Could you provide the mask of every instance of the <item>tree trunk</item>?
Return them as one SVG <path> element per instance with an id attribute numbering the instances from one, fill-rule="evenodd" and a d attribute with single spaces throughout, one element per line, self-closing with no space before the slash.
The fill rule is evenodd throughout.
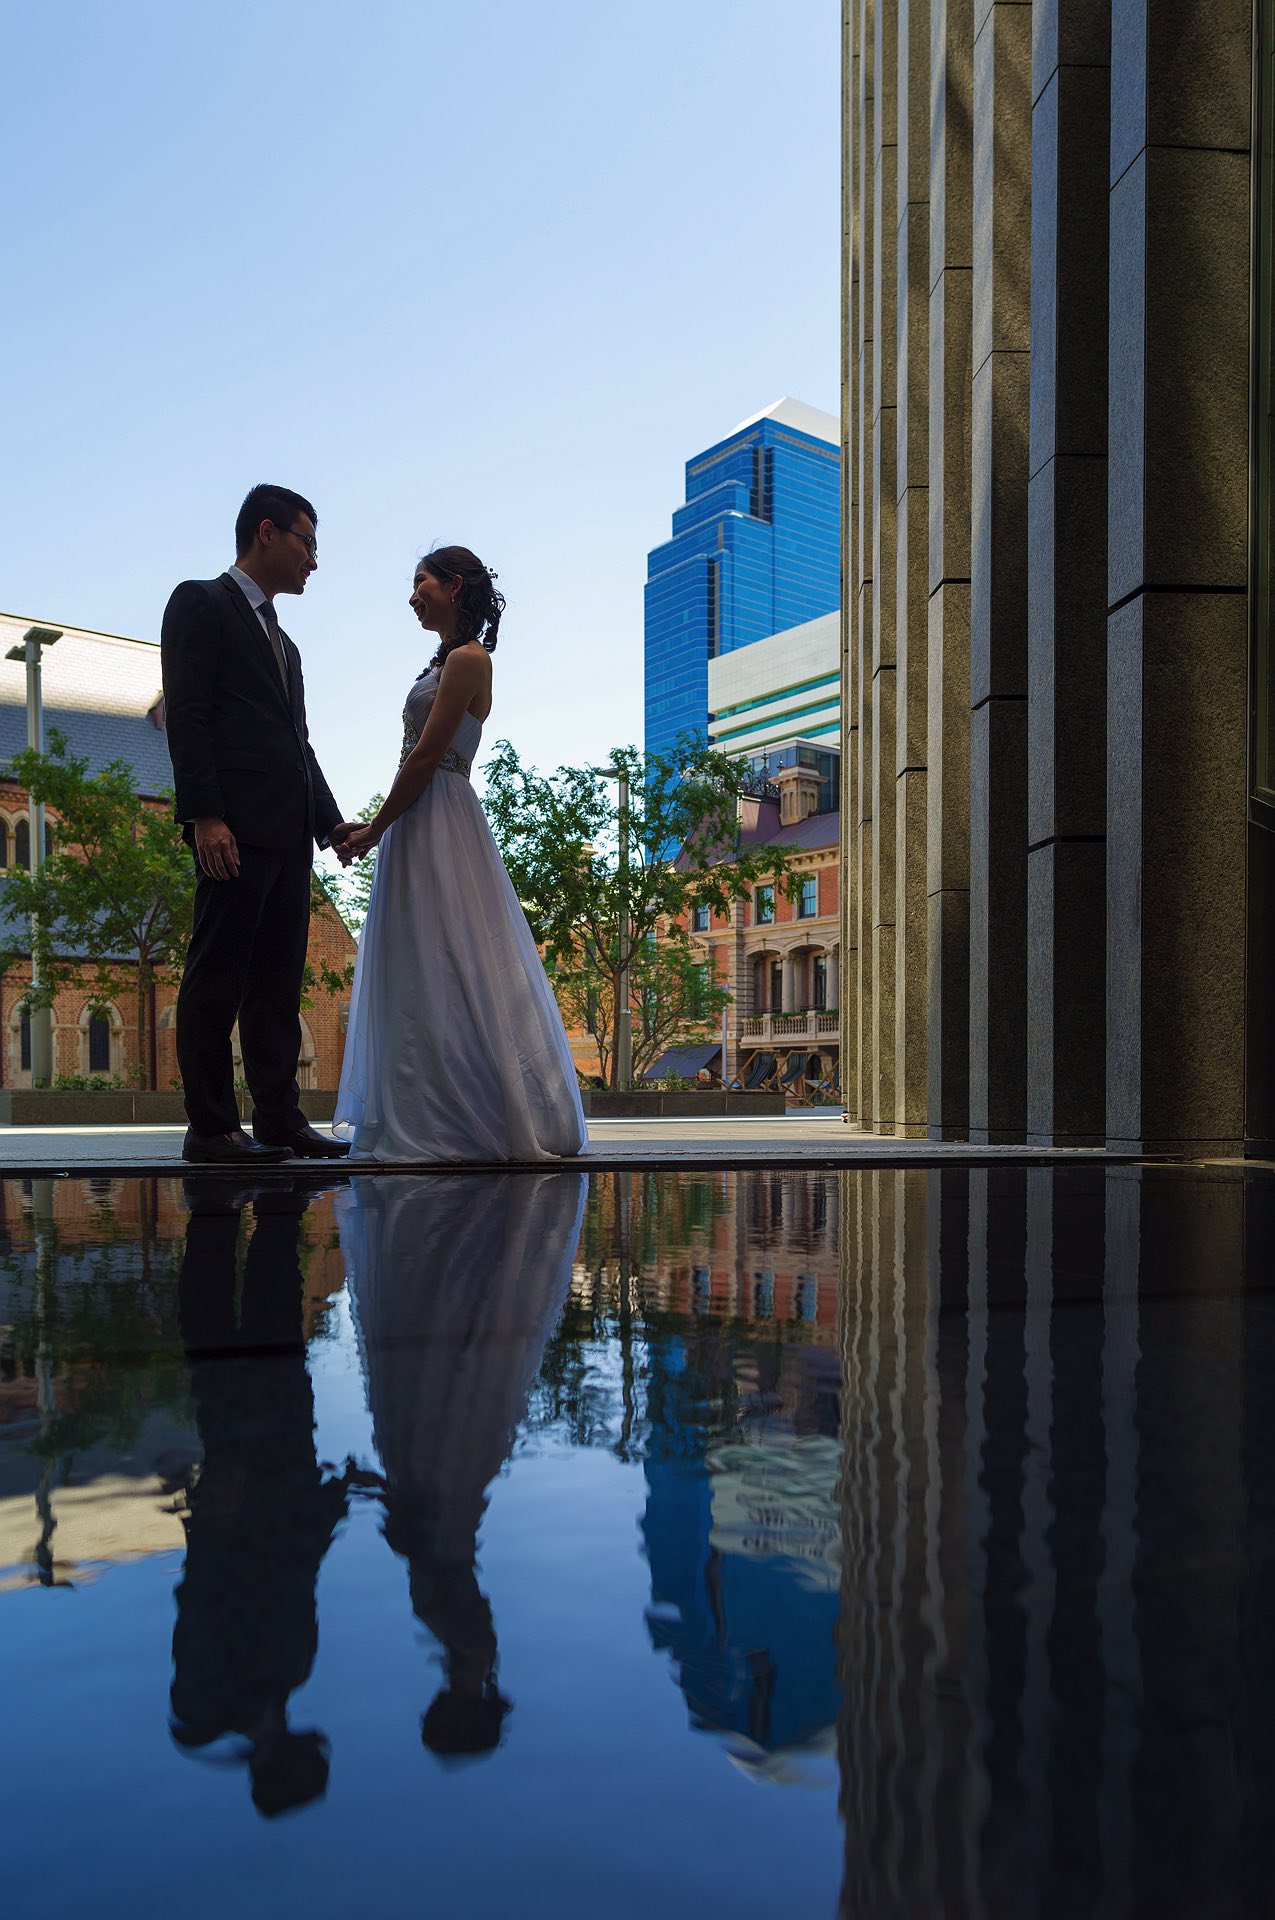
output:
<path id="1" fill-rule="evenodd" d="M 146 1002 L 145 970 L 139 965 L 136 1001 L 137 1006 L 136 1019 L 136 1084 L 145 1085 Z"/>
<path id="2" fill-rule="evenodd" d="M 157 1033 L 156 1005 L 157 991 L 155 977 L 152 972 L 148 979 L 147 992 L 148 1068 L 149 1085 L 151 1090 L 156 1090 L 158 1086 Z"/>

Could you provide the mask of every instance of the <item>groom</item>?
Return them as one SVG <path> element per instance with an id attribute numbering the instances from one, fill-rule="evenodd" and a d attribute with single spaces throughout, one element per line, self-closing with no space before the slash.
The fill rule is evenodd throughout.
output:
<path id="1" fill-rule="evenodd" d="M 236 562 L 216 579 L 179 583 L 169 600 L 162 623 L 162 666 L 168 742 L 175 774 L 175 813 L 198 864 L 192 934 L 176 1010 L 176 1043 L 189 1124 L 182 1155 L 189 1161 L 238 1164 L 341 1157 L 349 1148 L 315 1132 L 301 1113 L 296 1073 L 301 1041 L 299 1011 L 308 935 L 313 844 L 341 846 L 349 832 L 308 742 L 300 654 L 279 624 L 273 603 L 279 594 L 301 594 L 317 565 L 316 512 L 307 499 L 283 487 L 259 484 L 248 493 L 235 523 Z M 238 1018 L 244 1073 L 253 1097 L 253 1139 L 239 1126 L 230 1037 Z"/>

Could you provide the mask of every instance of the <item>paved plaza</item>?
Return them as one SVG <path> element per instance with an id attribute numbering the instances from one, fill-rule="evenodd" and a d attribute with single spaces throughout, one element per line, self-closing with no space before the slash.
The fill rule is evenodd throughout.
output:
<path id="1" fill-rule="evenodd" d="M 894 1163 L 912 1165 L 967 1163 L 1064 1164 L 1078 1162 L 1115 1163 L 1130 1158 L 1096 1149 L 1049 1150 L 1021 1145 L 988 1147 L 905 1139 L 863 1131 L 845 1122 L 837 1110 L 752 1118 L 628 1120 L 590 1120 L 590 1156 L 561 1165 L 603 1167 L 829 1167 Z M 182 1167 L 181 1151 L 184 1129 L 180 1126 L 132 1127 L 0 1127 L 0 1174 L 172 1173 Z M 285 1163 L 292 1175 L 301 1167 L 323 1176 L 338 1170 L 333 1162 Z M 361 1161 L 351 1172 L 409 1171 Z"/>

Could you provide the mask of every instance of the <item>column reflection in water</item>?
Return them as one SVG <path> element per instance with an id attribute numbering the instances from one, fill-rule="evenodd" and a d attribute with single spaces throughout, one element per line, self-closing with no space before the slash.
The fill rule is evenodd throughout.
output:
<path id="1" fill-rule="evenodd" d="M 845 1914 L 1237 1915 L 1266 1910 L 1275 1863 L 1269 1807 L 1274 1778 L 1275 1471 L 1271 1459 L 1275 1303 L 1257 1262 L 1270 1259 L 1271 1185 L 1225 1169 L 1002 1168 L 838 1174 L 841 1252 L 839 1345 L 842 1371 L 840 1754 Z"/>
<path id="2" fill-rule="evenodd" d="M 323 1732 L 289 1725 L 288 1698 L 309 1679 L 319 1641 L 315 1597 L 319 1567 L 347 1508 L 349 1477 L 321 1467 L 315 1456 L 313 1395 L 306 1360 L 299 1236 L 314 1189 L 279 1183 L 249 1194 L 217 1180 L 186 1182 L 189 1217 L 179 1288 L 180 1319 L 203 1458 L 189 1496 L 185 1566 L 176 1596 L 171 1702 L 173 1739 L 183 1751 L 220 1753 L 227 1737 L 249 1771 L 253 1802 L 264 1816 L 277 1815 L 323 1796 L 329 1778 L 328 1742 Z M 248 1200 L 255 1218 L 245 1254 L 240 1242 Z"/>
<path id="3" fill-rule="evenodd" d="M 442 1759 L 487 1753 L 498 1747 L 511 1702 L 499 1691 L 496 1628 L 477 1573 L 478 1536 L 490 1487 L 506 1459 L 567 1291 L 580 1230 L 586 1183 L 583 1174 L 364 1177 L 339 1198 L 336 1208 L 383 1481 L 384 1531 L 388 1546 L 406 1562 L 412 1610 L 444 1649 L 445 1684 L 422 1716 L 422 1742 Z"/>

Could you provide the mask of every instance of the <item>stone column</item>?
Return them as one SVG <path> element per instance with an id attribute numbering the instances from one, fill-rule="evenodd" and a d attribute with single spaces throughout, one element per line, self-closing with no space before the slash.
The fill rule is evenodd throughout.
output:
<path id="1" fill-rule="evenodd" d="M 875 252 L 872 141 L 875 123 L 874 0 L 859 0 L 858 127 L 855 186 L 860 240 L 859 334 L 856 379 L 858 493 L 855 538 L 859 561 L 856 606 L 854 693 L 858 739 L 856 772 L 857 944 L 857 1110 L 862 1126 L 873 1126 L 874 1044 L 875 1031 L 872 908 L 874 893 L 873 775 L 875 766 L 872 653 L 874 582 L 872 575 L 872 400 L 874 385 Z"/>
<path id="2" fill-rule="evenodd" d="M 828 950 L 827 959 L 826 996 L 828 1009 L 840 1008 L 839 989 L 839 973 L 840 951 L 839 946 L 834 945 Z"/>
<path id="3" fill-rule="evenodd" d="M 895 1132 L 905 1137 L 924 1137 L 927 1129 L 927 753 L 929 461 L 928 437 L 930 110 L 930 0 L 898 0 L 898 115 L 896 567 L 895 908 Z"/>
<path id="4" fill-rule="evenodd" d="M 1110 115 L 1110 8 L 1107 0 L 1057 0 L 1034 8 L 1032 143 L 1031 370 L 1028 513 L 1028 892 L 1027 1129 L 1031 1144 L 1101 1145 L 1104 1134 L 1105 1035 L 1097 1014 L 1105 999 L 1107 334 L 1108 324 L 1107 222 Z"/>
<path id="5" fill-rule="evenodd" d="M 1233 1154 L 1244 1140 L 1244 1080 L 1247 706 L 1251 7 L 1248 0 L 1126 0 L 1112 13 L 1111 94 L 1107 860 L 1107 1136 L 1113 1149 Z"/>
<path id="6" fill-rule="evenodd" d="M 782 1013 L 796 1013 L 799 994 L 799 959 L 795 952 L 790 950 L 782 955 Z"/>
<path id="7" fill-rule="evenodd" d="M 873 753 L 871 771 L 872 851 L 872 1022 L 871 1125 L 875 1131 L 893 1133 L 895 1118 L 895 1016 L 896 652 L 896 383 L 898 0 L 875 0 L 873 154 L 873 291 L 872 550 L 873 606 L 871 665 Z"/>
<path id="8" fill-rule="evenodd" d="M 927 1127 L 931 1139 L 962 1138 L 968 1129 L 969 906 L 969 772 L 970 446 L 972 283 L 972 176 L 973 0 L 931 0 L 931 59 L 929 377 L 929 569 L 927 697 Z"/>
<path id="9" fill-rule="evenodd" d="M 1020 1140 L 1026 1135 L 1027 507 L 1030 344 L 1031 6 L 1023 0 L 976 0 L 974 60 L 973 296 L 971 499 L 970 816 L 970 1139 L 984 1144 Z"/>
<path id="10" fill-rule="evenodd" d="M 838 916 L 840 947 L 847 956 L 847 982 L 857 981 L 858 816 L 857 633 L 858 549 L 856 539 L 858 490 L 857 365 L 856 349 L 860 284 L 860 232 L 855 177 L 859 107 L 859 0 L 842 0 L 841 235 L 841 505 L 840 684 L 841 704 L 840 845 Z M 858 1029 L 857 996 L 849 992 L 839 1006 L 838 1048 L 844 1118 L 849 1123 L 858 1119 Z"/>

